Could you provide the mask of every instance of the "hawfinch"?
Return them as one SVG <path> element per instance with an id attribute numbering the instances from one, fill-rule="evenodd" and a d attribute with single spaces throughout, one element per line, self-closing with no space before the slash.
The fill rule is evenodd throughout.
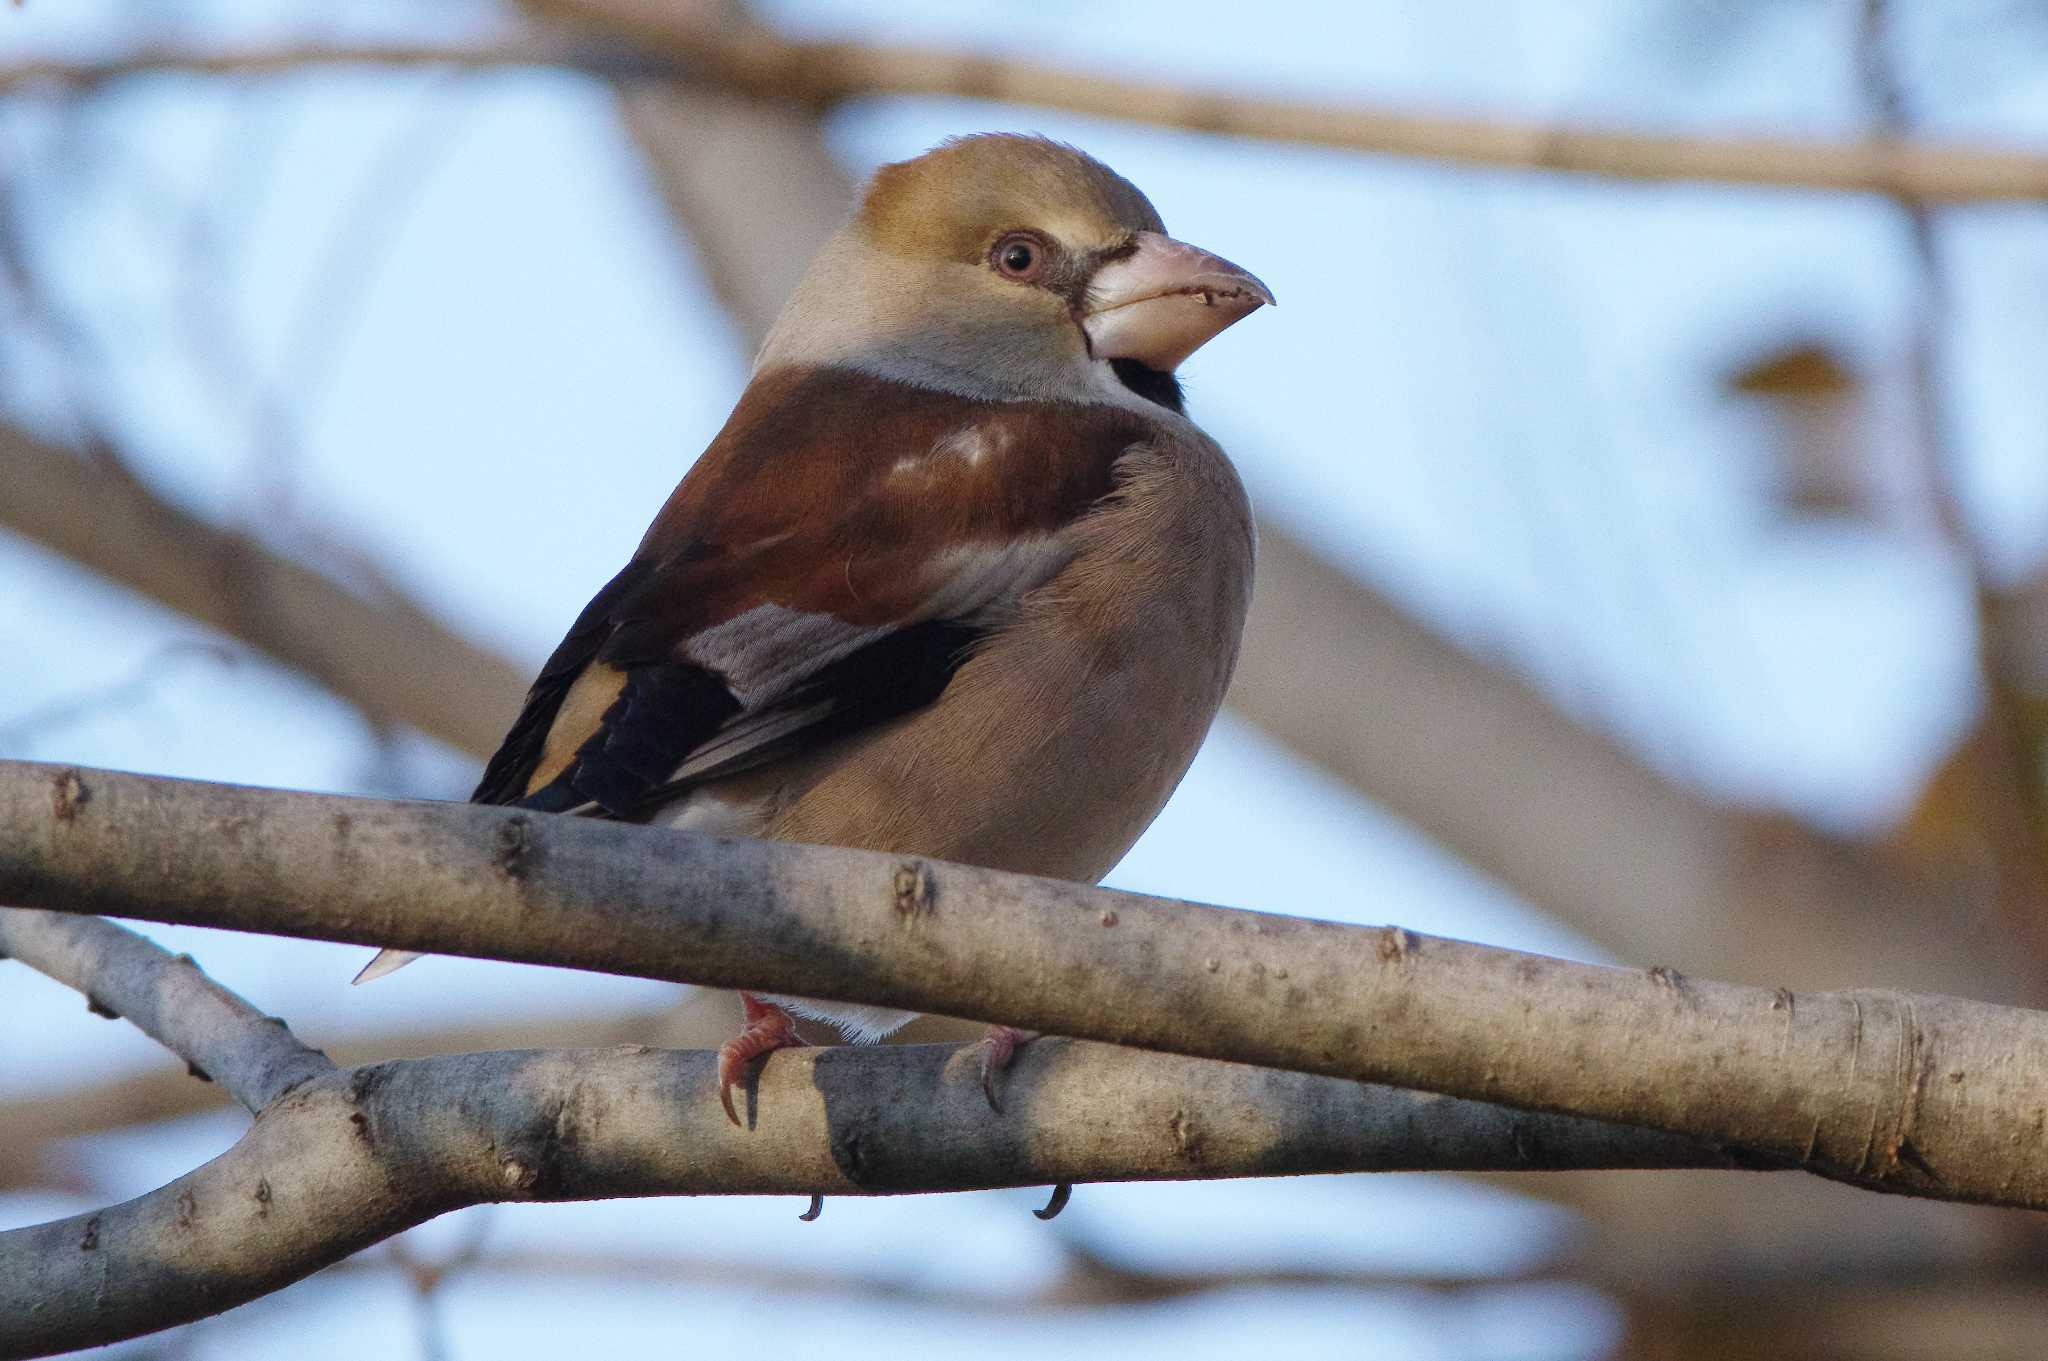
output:
<path id="1" fill-rule="evenodd" d="M 735 411 L 653 520 L 631 561 L 594 596 L 547 662 L 472 797 L 478 802 L 645 821 L 696 830 L 880 850 L 1094 883 L 1153 820 L 1187 769 L 1226 691 L 1250 594 L 1254 535 L 1245 495 L 1223 451 L 1185 416 L 1175 369 L 1196 348 L 1273 297 L 1244 269 L 1170 237 L 1143 193 L 1085 153 L 1041 138 L 994 134 L 959 138 L 875 174 L 850 220 L 822 250 L 767 338 Z M 829 1022 L 857 1042 L 886 1036 L 911 1014 L 869 1006 L 742 993 L 745 1029 L 720 1050 L 723 1103 L 753 1058 L 798 1041 L 790 1013 Z M 983 1045 L 984 1084 L 1028 1034 L 997 1026 Z M 387 950 L 357 980 L 386 973 L 411 957 Z"/>

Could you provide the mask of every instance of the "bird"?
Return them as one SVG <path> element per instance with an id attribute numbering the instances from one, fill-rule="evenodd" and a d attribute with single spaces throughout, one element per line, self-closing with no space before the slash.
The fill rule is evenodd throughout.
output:
<path id="1" fill-rule="evenodd" d="M 1155 206 L 1130 182 L 1078 148 L 1034 135 L 981 132 L 878 169 L 771 327 L 733 413 L 663 505 L 626 566 L 594 595 L 542 668 L 471 798 L 480 803 L 639 821 L 692 830 L 878 850 L 1092 883 L 1120 861 L 1184 776 L 1225 695 L 1250 598 L 1256 537 L 1246 495 L 1227 455 L 1188 417 L 1177 369 L 1194 350 L 1274 298 L 1246 269 L 1168 235 Z M 742 992 L 743 1028 L 718 1051 L 719 1092 L 727 1116 L 754 1060 L 801 1041 L 793 1016 L 827 1022 L 855 1043 L 881 1039 L 914 1015 L 892 1008 Z M 980 1046 L 983 1091 L 999 1107 L 996 1078 L 1033 1033 L 996 1025 Z M 417 957 L 387 949 L 356 977 L 364 983 Z"/>

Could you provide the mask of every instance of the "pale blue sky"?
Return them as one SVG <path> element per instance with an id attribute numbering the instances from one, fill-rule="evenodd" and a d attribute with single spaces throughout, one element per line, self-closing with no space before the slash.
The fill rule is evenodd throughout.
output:
<path id="1" fill-rule="evenodd" d="M 837 112 L 831 142 L 856 175 L 961 130 L 1036 129 L 1078 142 L 1144 186 L 1175 231 L 1259 272 L 1281 303 L 1222 337 L 1188 366 L 1193 411 L 1233 451 L 1262 507 L 1477 650 L 1514 666 L 1677 778 L 1854 831 L 1892 817 L 1971 712 L 1961 577 L 1925 544 L 1843 527 L 1784 525 L 1762 503 L 1764 422 L 1717 395 L 1714 375 L 1773 341 L 1819 327 L 1876 370 L 1897 369 L 1908 300 L 1898 222 L 1863 198 L 1550 180 L 1196 137 L 981 103 L 889 99 Z M 35 260 L 89 324 L 106 364 L 90 383 L 158 486 L 207 514 L 286 538 L 300 520 L 338 532 L 464 630 L 533 661 L 630 550 L 649 514 L 723 418 L 746 373 L 737 338 L 658 211 L 601 89 L 573 77 L 516 75 L 337 74 L 229 88 L 149 80 L 98 101 L 68 141 L 47 107 L 0 105 L 0 161 L 44 189 L 26 202 Z M 947 44 L 1265 92 L 1687 127 L 1842 131 L 1854 125 L 1841 15 L 1790 5 L 1706 53 L 1681 15 L 1710 7 L 1542 2 L 1332 5 L 1046 4 L 1026 9 L 853 0 L 763 7 L 804 32 Z M 552 1332 L 620 1350 L 683 1334 L 856 1356 L 975 1346 L 978 1355 L 1040 1354 L 1054 1342 L 1175 1358 L 1333 1345 L 1369 1332 L 1387 1357 L 1597 1356 L 1613 1319 L 1583 1293 L 1512 1290 L 1454 1307 L 1407 1295 L 1232 1295 L 1176 1308 L 1032 1321 L 830 1304 L 785 1311 L 743 1291 L 521 1289 L 485 1275 L 447 1295 L 454 1355 L 497 1355 Z M 0 535 L 0 753 L 313 788 L 465 793 L 474 765 L 419 739 L 373 761 L 351 713 L 256 659 L 162 658 L 194 628 Z M 1596 950 L 1240 725 L 1227 721 L 1115 882 L 1181 896 L 1409 927 L 1597 958 Z M 1066 1226 L 1141 1261 L 1347 1264 L 1398 1273 L 1511 1271 L 1569 1226 L 1532 1203 L 1444 1179 L 1396 1177 L 1225 1187 L 1083 1188 Z M 1047 1231 L 1012 1194 L 832 1206 L 810 1227 L 782 1200 L 506 1210 L 492 1228 L 507 1244 L 586 1242 L 850 1268 L 882 1253 L 907 1278 L 991 1288 L 1047 1270 Z M 2034 375 L 2048 309 L 2048 237 L 2036 213 L 1971 211 L 1951 231 L 1968 501 L 2005 571 L 2036 569 L 2048 547 L 2048 400 Z M 344 987 L 360 951 L 186 931 L 156 931 L 312 1037 L 500 1011 L 558 1012 L 669 996 L 654 985 L 440 960 L 360 992 Z M 407 1354 L 408 1303 L 390 1277 L 315 1282 L 201 1331 L 197 1355 Z M 153 1047 L 21 969 L 0 969 L 0 1095 L 161 1061 Z M 490 7 L 222 3 L 194 35 L 460 32 Z M 142 1191 L 235 1136 L 226 1117 L 82 1145 L 77 1156 L 107 1190 Z M 138 20 L 134 5 L 32 3 L 0 15 L 0 52 L 101 45 Z M 2048 82 L 2021 64 L 1942 113 L 1945 127 L 2040 136 Z M 0 391 L 16 415 L 62 429 L 67 370 L 11 348 Z M 137 698 L 24 730 L 17 722 L 139 673 L 153 680 Z M 194 278 L 184 241 L 211 231 L 223 272 Z M 353 206 L 367 183 L 409 186 L 389 216 Z M 26 1222 L 60 1206 L 0 1197 L 0 1223 Z"/>

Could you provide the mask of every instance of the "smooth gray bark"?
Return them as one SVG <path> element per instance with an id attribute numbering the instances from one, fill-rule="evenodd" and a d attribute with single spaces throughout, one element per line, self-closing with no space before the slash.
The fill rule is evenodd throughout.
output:
<path id="1" fill-rule="evenodd" d="M 0 901 L 511 960 L 904 1007 L 1183 1054 L 1394 1085 L 1679 1133 L 1875 1189 L 2012 1206 L 2048 1207 L 2048 1015 L 1940 996 L 1872 991 L 1797 994 L 1684 978 L 1671 971 L 1605 968 L 1409 933 L 1217 908 L 890 855 L 712 837 L 496 808 L 364 800 L 11 763 L 0 764 Z"/>
<path id="2" fill-rule="evenodd" d="M 1350 1082 L 1049 1038 L 1027 1048 L 1009 1076 L 1004 1112 L 992 1112 L 981 1094 L 974 1051 L 946 1047 L 799 1050 L 773 1055 L 749 1094 L 749 1128 L 733 1128 L 715 1098 L 715 1054 L 626 1046 L 595 1050 L 496 1052 L 370 1063 L 343 1072 L 193 965 L 111 922 L 24 909 L 0 909 L 0 946 L 137 1024 L 179 1054 L 210 1063 L 258 1119 L 230 1151 L 160 1190 L 118 1206 L 0 1235 L 0 1358 L 53 1354 L 183 1323 L 272 1291 L 369 1244 L 452 1208 L 490 1201 L 684 1194 L 886 1194 L 1035 1184 L 1420 1168 L 1737 1167 L 1753 1162 L 1675 1136 Z"/>

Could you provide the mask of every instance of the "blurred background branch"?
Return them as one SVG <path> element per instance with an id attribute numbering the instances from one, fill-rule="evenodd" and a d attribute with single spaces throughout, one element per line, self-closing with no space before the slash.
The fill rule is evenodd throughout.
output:
<path id="1" fill-rule="evenodd" d="M 1680 181 L 1894 195 L 1922 200 L 2033 201 L 2048 195 L 2048 155 L 2022 149 L 1916 142 L 1889 132 L 1860 142 L 1770 136 L 1653 135 L 1592 127 L 1418 114 L 1395 109 L 1248 97 L 1216 89 L 1114 78 L 1030 62 L 935 49 L 792 40 L 762 26 L 736 21 L 704 0 L 527 0 L 527 9 L 568 25 L 587 25 L 623 40 L 623 50 L 552 43 L 546 37 L 467 44 L 288 45 L 232 51 L 140 50 L 110 58 L 0 65 L 0 91 L 95 90 L 113 82 L 150 75 L 257 77 L 336 67 L 444 67 L 465 70 L 556 67 L 602 76 L 657 79 L 761 99 L 789 101 L 818 112 L 846 100 L 884 95 L 960 97 L 1042 107 L 1175 129 L 1481 167 L 1648 181 Z"/>
<path id="2" fill-rule="evenodd" d="M 140 592 L 202 624 L 256 648 L 322 684 L 379 721 L 404 723 L 471 752 L 489 752 L 514 714 L 528 678 L 524 669 L 462 638 L 423 608 L 391 589 L 354 590 L 244 534 L 223 530 L 156 495 L 111 450 L 81 456 L 15 427 L 0 425 L 0 525 L 46 546 L 121 586 Z"/>
<path id="3" fill-rule="evenodd" d="M 1974 599 L 1982 710 L 1976 737 L 1966 748 L 1966 771 L 1978 786 L 1967 804 L 1977 812 L 1978 835 L 1991 860 L 2006 921 L 2036 959 L 2048 959 L 2048 760 L 2048 734 L 2017 673 L 2029 649 L 2011 632 L 2015 614 L 1996 580 L 1961 490 L 1965 472 L 1950 401 L 1949 300 L 1936 208 L 1926 194 L 1895 190 L 1896 201 L 1906 232 L 1915 300 L 1907 342 L 1905 394 L 1934 524 L 1965 567 Z M 1896 12 L 1889 0 L 1862 0 L 1856 62 L 1875 135 L 1895 139 L 1912 135 L 1910 99 L 1898 69 Z"/>

